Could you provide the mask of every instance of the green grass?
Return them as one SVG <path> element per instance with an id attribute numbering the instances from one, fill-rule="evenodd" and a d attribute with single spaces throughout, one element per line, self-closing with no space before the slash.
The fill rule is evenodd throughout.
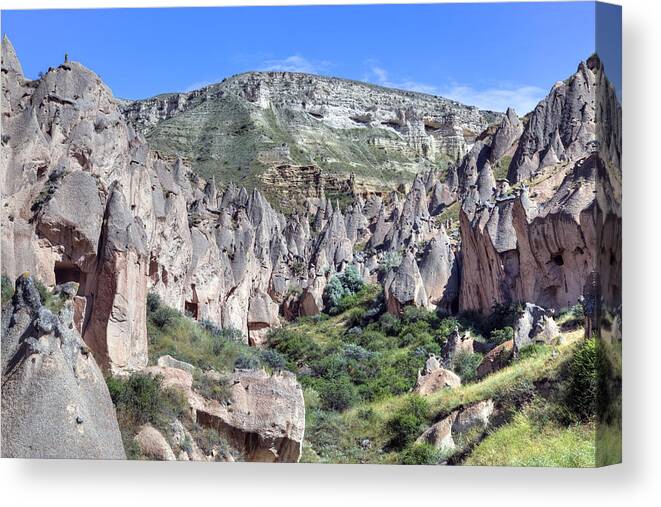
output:
<path id="1" fill-rule="evenodd" d="M 331 463 L 399 463 L 401 459 L 400 453 L 390 445 L 396 434 L 390 422 L 402 413 L 409 401 L 409 395 L 391 395 L 372 402 L 362 402 L 341 413 L 322 411 L 317 406 L 307 411 L 306 438 L 314 451 L 314 460 Z M 519 360 L 480 381 L 463 385 L 459 388 L 441 391 L 425 398 L 430 410 L 429 422 L 439 420 L 454 410 L 490 398 L 501 401 L 504 405 L 511 404 L 529 395 L 535 381 L 555 378 L 572 356 L 576 341 L 580 335 L 580 329 L 568 337 L 568 343 L 556 349 L 558 353 L 554 358 L 553 348 L 549 346 L 536 347 Z M 367 438 L 371 443 L 370 448 L 363 448 L 360 443 Z"/>
<path id="2" fill-rule="evenodd" d="M 494 177 L 497 179 L 503 179 L 507 178 L 508 171 L 510 163 L 511 163 L 512 157 L 506 155 L 499 159 L 496 163 L 493 168 Z"/>
<path id="3" fill-rule="evenodd" d="M 595 428 L 591 423 L 562 427 L 555 423 L 549 422 L 539 425 L 526 411 L 516 414 L 511 422 L 499 428 L 477 445 L 463 464 L 468 465 L 495 466 L 548 467 L 595 467 Z"/>

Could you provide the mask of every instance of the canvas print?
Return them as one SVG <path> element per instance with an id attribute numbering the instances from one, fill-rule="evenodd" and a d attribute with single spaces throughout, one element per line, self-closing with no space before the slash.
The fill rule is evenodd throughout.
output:
<path id="1" fill-rule="evenodd" d="M 1 223 L 2 315 L 1 457 L 369 464 L 594 467 L 621 461 L 622 237 L 621 8 L 594 2 L 530 3 L 46 10 L 2 11 Z"/>

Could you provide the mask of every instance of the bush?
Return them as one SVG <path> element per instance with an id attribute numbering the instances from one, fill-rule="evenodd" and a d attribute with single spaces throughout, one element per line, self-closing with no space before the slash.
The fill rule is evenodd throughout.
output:
<path id="1" fill-rule="evenodd" d="M 362 290 L 365 285 L 357 269 L 353 266 L 348 266 L 342 274 L 332 276 L 325 288 L 322 296 L 325 307 L 329 314 L 335 315 L 344 311 L 354 306 L 358 303 L 358 298 L 347 299 Z"/>
<path id="2" fill-rule="evenodd" d="M 286 369 L 286 360 L 284 356 L 275 350 L 267 348 L 260 351 L 260 357 L 263 363 L 271 369 L 274 370 L 282 370 Z"/>
<path id="3" fill-rule="evenodd" d="M 322 355 L 321 347 L 314 341 L 310 339 L 302 333 L 295 332 L 285 328 L 280 328 L 270 331 L 268 338 L 269 345 L 288 359 L 293 370 L 301 366 L 307 361 L 320 358 Z"/>
<path id="4" fill-rule="evenodd" d="M 356 402 L 358 397 L 356 388 L 346 374 L 337 378 L 319 383 L 319 392 L 322 408 L 328 410 L 342 411 L 348 408 Z"/>
<path id="5" fill-rule="evenodd" d="M 261 367 L 261 363 L 260 359 L 255 352 L 249 351 L 241 351 L 236 358 L 234 363 L 234 367 L 238 369 L 244 369 L 253 370 L 257 369 Z"/>
<path id="6" fill-rule="evenodd" d="M 324 289 L 322 297 L 325 307 L 329 314 L 333 315 L 339 313 L 339 306 L 343 297 L 350 295 L 349 291 L 344 288 L 338 276 L 333 275 Z"/>
<path id="7" fill-rule="evenodd" d="M 490 337 L 490 341 L 497 346 L 505 342 L 513 339 L 514 335 L 514 331 L 512 327 L 507 326 L 501 329 L 495 329 L 491 332 Z"/>
<path id="8" fill-rule="evenodd" d="M 462 382 L 469 382 L 474 381 L 477 377 L 477 369 L 484 357 L 478 353 L 472 353 L 465 351 L 460 351 L 453 359 L 453 370 L 462 380 Z"/>
<path id="9" fill-rule="evenodd" d="M 165 430 L 171 421 L 182 416 L 187 412 L 185 400 L 180 392 L 170 389 L 163 389 L 162 384 L 162 377 L 143 374 L 134 374 L 126 378 L 108 377 L 107 384 L 111 398 L 116 408 L 119 423 L 124 435 L 132 437 L 137 432 L 137 428 L 143 424 L 150 423 L 159 428 Z"/>
<path id="10" fill-rule="evenodd" d="M 590 338 L 579 345 L 575 351 L 569 367 L 569 374 L 565 397 L 565 402 L 569 409 L 581 419 L 585 420 L 595 417 L 597 410 L 597 396 L 599 384 L 598 365 L 598 345 L 596 339 Z"/>
<path id="11" fill-rule="evenodd" d="M 176 325 L 177 321 L 183 318 L 183 315 L 178 311 L 174 309 L 164 305 L 159 305 L 156 309 L 151 315 L 151 319 L 156 326 L 161 329 L 165 329 Z"/>
<path id="12" fill-rule="evenodd" d="M 387 423 L 387 430 L 391 435 L 390 446 L 396 449 L 402 449 L 412 442 L 423 432 L 428 420 L 430 413 L 429 403 L 418 395 L 411 395 L 404 404 Z"/>
<path id="13" fill-rule="evenodd" d="M 385 273 L 400 266 L 402 262 L 402 255 L 398 252 L 390 251 L 385 254 L 381 260 L 379 266 L 379 272 Z"/>
<path id="14" fill-rule="evenodd" d="M 398 335 L 401 329 L 401 323 L 399 319 L 395 316 L 390 313 L 384 313 L 379 320 L 379 324 L 382 332 L 390 336 L 394 336 Z"/>
<path id="15" fill-rule="evenodd" d="M 415 444 L 408 447 L 400 454 L 399 463 L 405 465 L 436 465 L 444 458 L 443 453 L 432 445 L 428 444 Z"/>
<path id="16" fill-rule="evenodd" d="M 150 313 L 154 313 L 162 305 L 162 301 L 159 295 L 150 291 L 147 296 L 147 311 Z"/>
<path id="17" fill-rule="evenodd" d="M 13 296 L 14 292 L 14 286 L 11 281 L 6 275 L 1 275 L 1 304 L 3 305 L 10 301 Z"/>

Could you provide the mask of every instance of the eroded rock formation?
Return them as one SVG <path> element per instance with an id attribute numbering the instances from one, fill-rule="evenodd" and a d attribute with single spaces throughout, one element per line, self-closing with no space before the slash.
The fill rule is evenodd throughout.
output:
<path id="1" fill-rule="evenodd" d="M 102 373 L 88 348 L 73 325 L 74 310 L 71 298 L 64 293 L 57 297 L 62 309 L 55 313 L 43 306 L 34 281 L 27 273 L 18 278 L 12 302 L 4 309 L 2 319 L 2 457 L 23 458 L 117 459 L 124 459 L 125 455 L 113 405 Z"/>

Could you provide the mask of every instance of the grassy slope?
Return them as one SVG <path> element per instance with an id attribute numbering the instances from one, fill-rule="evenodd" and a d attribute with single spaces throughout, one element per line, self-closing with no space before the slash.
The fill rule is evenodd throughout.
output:
<path id="1" fill-rule="evenodd" d="M 325 410 L 320 407 L 318 398 L 306 388 L 307 436 L 303 461 L 339 463 L 397 463 L 400 459 L 400 451 L 389 449 L 390 434 L 388 423 L 407 402 L 411 394 L 390 395 L 374 401 L 360 401 L 343 412 Z M 594 426 L 586 423 L 565 428 L 552 421 L 535 425 L 522 414 L 509 423 L 497 430 L 467 458 L 464 462 L 496 465 L 524 463 L 527 455 L 529 464 L 567 466 L 589 466 L 594 464 Z M 440 419 L 457 408 L 490 398 L 504 400 L 521 386 L 530 386 L 534 381 L 557 378 L 561 368 L 571 356 L 582 333 L 581 329 L 565 334 L 567 343 L 556 347 L 537 346 L 528 351 L 520 360 L 478 382 L 465 384 L 456 389 L 442 391 L 427 397 L 431 411 L 430 423 Z M 337 316 L 320 321 L 305 319 L 288 327 L 292 331 L 303 334 L 305 338 L 324 348 L 341 339 L 348 326 L 353 325 L 352 309 Z M 387 355 L 395 360 L 412 352 L 405 347 L 388 350 Z M 500 456 L 489 449 L 507 446 L 506 452 Z"/>
<path id="2" fill-rule="evenodd" d="M 580 424 L 564 427 L 551 422 L 539 423 L 526 410 L 516 415 L 511 422 L 497 429 L 483 440 L 472 452 L 463 464 L 468 465 L 497 466 L 572 467 L 593 467 L 595 463 L 595 428 L 593 424 Z"/>

